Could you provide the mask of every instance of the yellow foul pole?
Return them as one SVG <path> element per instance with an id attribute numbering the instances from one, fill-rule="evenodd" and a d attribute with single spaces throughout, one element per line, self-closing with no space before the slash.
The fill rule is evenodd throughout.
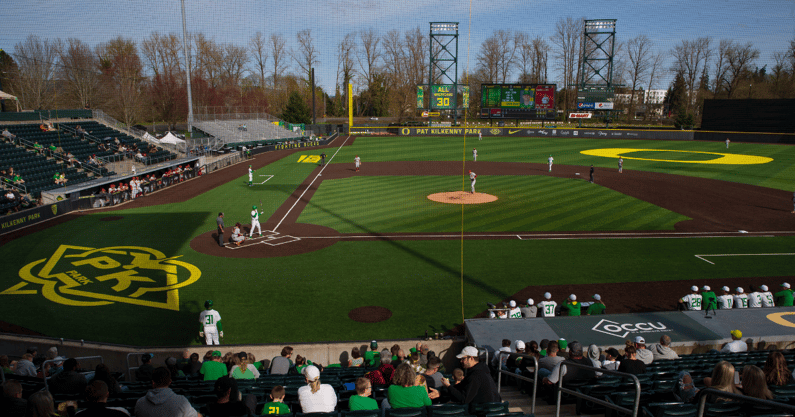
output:
<path id="1" fill-rule="evenodd" d="M 348 83 L 348 102 L 349 112 L 348 110 L 349 116 L 349 134 L 352 127 L 353 119 L 353 88 L 352 83 Z"/>

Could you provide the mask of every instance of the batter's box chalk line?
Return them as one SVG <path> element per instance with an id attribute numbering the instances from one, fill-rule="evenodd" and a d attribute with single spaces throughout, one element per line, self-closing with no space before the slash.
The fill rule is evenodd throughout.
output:
<path id="1" fill-rule="evenodd" d="M 226 248 L 235 250 L 259 244 L 266 244 L 272 246 L 278 246 L 286 243 L 290 243 L 300 241 L 300 238 L 289 235 L 283 235 L 277 232 L 265 230 L 267 231 L 263 231 L 263 236 L 256 236 L 249 238 L 239 246 L 231 244 L 225 246 L 228 247 Z"/>
<path id="2" fill-rule="evenodd" d="M 269 177 L 264 180 L 265 181 L 258 183 L 256 183 L 254 184 L 261 185 L 263 184 L 274 177 L 274 175 L 267 175 L 261 174 L 258 176 L 263 177 Z"/>

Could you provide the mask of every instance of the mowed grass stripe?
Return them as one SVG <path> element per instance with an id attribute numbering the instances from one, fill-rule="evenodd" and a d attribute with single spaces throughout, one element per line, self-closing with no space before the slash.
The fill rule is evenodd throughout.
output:
<path id="1" fill-rule="evenodd" d="M 542 176 L 489 176 L 488 186 L 478 188 L 479 192 L 489 188 L 501 199 L 493 203 L 464 206 L 464 230 L 471 232 L 633 230 L 629 225 L 639 225 L 645 229 L 672 230 L 675 223 L 688 218 L 585 181 Z M 423 176 L 419 177 L 401 176 L 397 177 L 361 177 L 324 181 L 305 210 L 300 215 L 298 222 L 318 224 L 333 228 L 343 233 L 455 232 L 461 229 L 461 209 L 459 205 L 434 202 L 426 199 L 427 194 L 460 188 L 460 179 L 456 177 Z M 608 225 L 617 227 L 611 230 Z"/>

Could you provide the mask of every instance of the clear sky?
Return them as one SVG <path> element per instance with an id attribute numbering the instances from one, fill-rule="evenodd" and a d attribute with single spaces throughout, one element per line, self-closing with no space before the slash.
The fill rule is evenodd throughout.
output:
<path id="1" fill-rule="evenodd" d="M 427 34 L 430 21 L 460 21 L 459 72 L 474 67 L 476 54 L 481 42 L 499 28 L 525 31 L 531 36 L 552 36 L 556 22 L 561 18 L 617 19 L 617 40 L 625 41 L 639 34 L 649 36 L 657 50 L 668 51 L 682 40 L 708 36 L 716 41 L 726 38 L 741 42 L 752 42 L 762 53 L 756 64 L 772 66 L 772 53 L 786 51 L 790 41 L 795 39 L 795 0 L 636 0 L 632 1 L 534 0 L 465 1 L 413 0 L 320 0 L 185 0 L 189 32 L 202 32 L 219 42 L 246 45 L 249 38 L 259 30 L 268 35 L 274 31 L 283 34 L 290 48 L 295 46 L 295 33 L 311 27 L 320 55 L 320 63 L 316 69 L 319 84 L 333 94 L 337 63 L 336 44 L 347 33 L 372 28 L 382 35 L 392 29 L 404 30 L 419 27 Z M 94 45 L 119 35 L 140 41 L 153 31 L 182 33 L 180 0 L 0 0 L 0 48 L 12 53 L 14 45 L 31 34 L 53 39 L 75 37 Z M 550 78 L 559 79 L 550 56 Z M 666 77 L 656 88 L 666 88 L 671 77 Z M 298 66 L 291 64 L 292 72 Z"/>

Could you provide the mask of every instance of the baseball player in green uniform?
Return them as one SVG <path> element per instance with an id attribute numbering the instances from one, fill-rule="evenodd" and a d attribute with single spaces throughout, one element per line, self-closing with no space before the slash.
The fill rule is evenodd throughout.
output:
<path id="1" fill-rule="evenodd" d="M 789 283 L 785 282 L 781 284 L 782 290 L 776 293 L 775 294 L 776 305 L 783 307 L 793 307 L 793 291 L 792 291 Z"/>
<path id="2" fill-rule="evenodd" d="M 595 315 L 604 314 L 606 307 L 604 303 L 603 303 L 599 294 L 594 294 L 593 297 L 594 301 L 588 308 L 585 315 Z"/>

